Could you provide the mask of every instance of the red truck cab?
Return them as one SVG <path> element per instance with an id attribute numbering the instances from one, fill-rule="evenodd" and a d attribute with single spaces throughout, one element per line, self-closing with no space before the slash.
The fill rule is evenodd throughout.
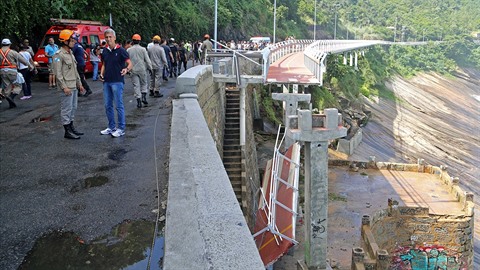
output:
<path id="1" fill-rule="evenodd" d="M 61 46 L 58 39 L 60 31 L 67 29 L 72 30 L 79 34 L 78 42 L 83 46 L 86 52 L 87 56 L 85 60 L 86 62 L 85 73 L 90 73 L 93 71 L 93 67 L 90 62 L 90 44 L 101 44 L 102 41 L 105 41 L 104 34 L 104 30 L 111 28 L 108 26 L 104 26 L 101 22 L 84 20 L 64 19 L 59 19 L 51 18 L 52 25 L 46 33 L 39 45 L 38 50 L 34 56 L 34 60 L 37 66 L 38 74 L 40 77 L 44 77 L 48 76 L 48 59 L 45 53 L 45 47 L 48 43 L 49 38 L 53 37 L 56 43 L 59 47 Z M 102 64 L 100 61 L 99 66 L 99 71 Z"/>

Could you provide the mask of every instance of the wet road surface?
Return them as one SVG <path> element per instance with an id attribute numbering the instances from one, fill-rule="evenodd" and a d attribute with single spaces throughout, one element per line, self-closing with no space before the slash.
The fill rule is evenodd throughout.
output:
<path id="1" fill-rule="evenodd" d="M 48 82 L 32 82 L 32 99 L 20 100 L 21 94 L 16 98 L 17 108 L 9 109 L 5 99 L 0 108 L 0 269 L 17 269 L 38 238 L 53 232 L 71 232 L 87 244 L 100 237 L 108 234 L 118 225 L 128 221 L 150 221 L 150 243 L 154 238 L 154 224 L 158 217 L 162 220 L 159 224 L 160 234 L 164 224 L 162 217 L 165 211 L 170 133 L 171 98 L 175 85 L 175 79 L 171 79 L 161 87 L 164 97 L 155 99 L 147 96 L 148 107 L 137 108 L 130 79 L 127 77 L 124 94 L 125 111 L 127 127 L 125 136 L 118 138 L 100 134 L 100 130 L 108 127 L 103 104 L 102 83 L 87 79 L 94 93 L 88 97 L 79 97 L 75 123 L 77 130 L 85 133 L 80 140 L 63 139 L 64 131 L 60 121 L 60 99 L 58 90 L 48 89 Z"/>

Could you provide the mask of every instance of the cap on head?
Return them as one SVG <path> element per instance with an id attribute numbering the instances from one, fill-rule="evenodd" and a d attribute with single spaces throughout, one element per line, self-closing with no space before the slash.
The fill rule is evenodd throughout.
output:
<path id="1" fill-rule="evenodd" d="M 134 40 L 141 41 L 141 36 L 139 34 L 135 34 L 132 36 L 132 40 Z"/>
<path id="2" fill-rule="evenodd" d="M 67 42 L 72 36 L 74 33 L 73 31 L 68 29 L 65 29 L 61 31 L 59 35 L 59 41 L 63 42 Z"/>
<path id="3" fill-rule="evenodd" d="M 6 38 L 2 40 L 2 45 L 11 45 L 11 43 L 10 39 Z"/>
<path id="4" fill-rule="evenodd" d="M 155 35 L 153 38 L 154 41 L 160 41 L 161 39 L 162 38 L 158 35 Z"/>
<path id="5" fill-rule="evenodd" d="M 78 41 L 80 36 L 77 32 L 73 32 L 72 37 L 74 40 Z"/>
<path id="6" fill-rule="evenodd" d="M 173 42 L 176 40 L 174 38 L 170 38 L 170 41 Z"/>

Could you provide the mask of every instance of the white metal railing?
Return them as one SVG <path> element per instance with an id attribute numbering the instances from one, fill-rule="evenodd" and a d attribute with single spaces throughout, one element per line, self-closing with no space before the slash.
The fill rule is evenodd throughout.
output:
<path id="1" fill-rule="evenodd" d="M 265 227 L 257 232 L 252 236 L 255 237 L 267 231 L 273 234 L 275 240 L 278 246 L 280 241 L 283 241 L 284 238 L 294 244 L 299 243 L 295 239 L 295 228 L 296 218 L 298 214 L 296 210 L 298 205 L 298 188 L 300 161 L 299 159 L 300 145 L 292 145 L 292 160 L 287 157 L 280 151 L 280 147 L 284 139 L 285 134 L 279 142 L 280 131 L 281 127 L 279 127 L 276 140 L 272 162 L 272 166 L 268 190 L 269 192 L 268 197 L 261 188 L 260 190 L 263 207 L 262 209 L 267 218 L 267 223 Z M 277 205 L 292 214 L 292 229 L 294 238 L 291 238 L 282 233 L 277 226 Z M 277 196 L 280 186 L 284 186 L 288 189 L 292 189 L 292 208 L 289 207 L 277 200 Z M 282 179 L 281 177 L 283 169 L 283 166 L 289 166 L 289 179 Z"/>

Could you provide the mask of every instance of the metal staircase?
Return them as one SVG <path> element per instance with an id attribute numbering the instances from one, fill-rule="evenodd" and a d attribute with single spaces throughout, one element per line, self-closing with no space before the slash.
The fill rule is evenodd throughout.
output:
<path id="1" fill-rule="evenodd" d="M 238 201 L 242 206 L 242 192 L 244 173 L 244 168 L 242 160 L 242 148 L 240 144 L 240 90 L 236 87 L 231 87 L 226 89 L 226 107 L 225 124 L 223 150 L 223 162 Z"/>

